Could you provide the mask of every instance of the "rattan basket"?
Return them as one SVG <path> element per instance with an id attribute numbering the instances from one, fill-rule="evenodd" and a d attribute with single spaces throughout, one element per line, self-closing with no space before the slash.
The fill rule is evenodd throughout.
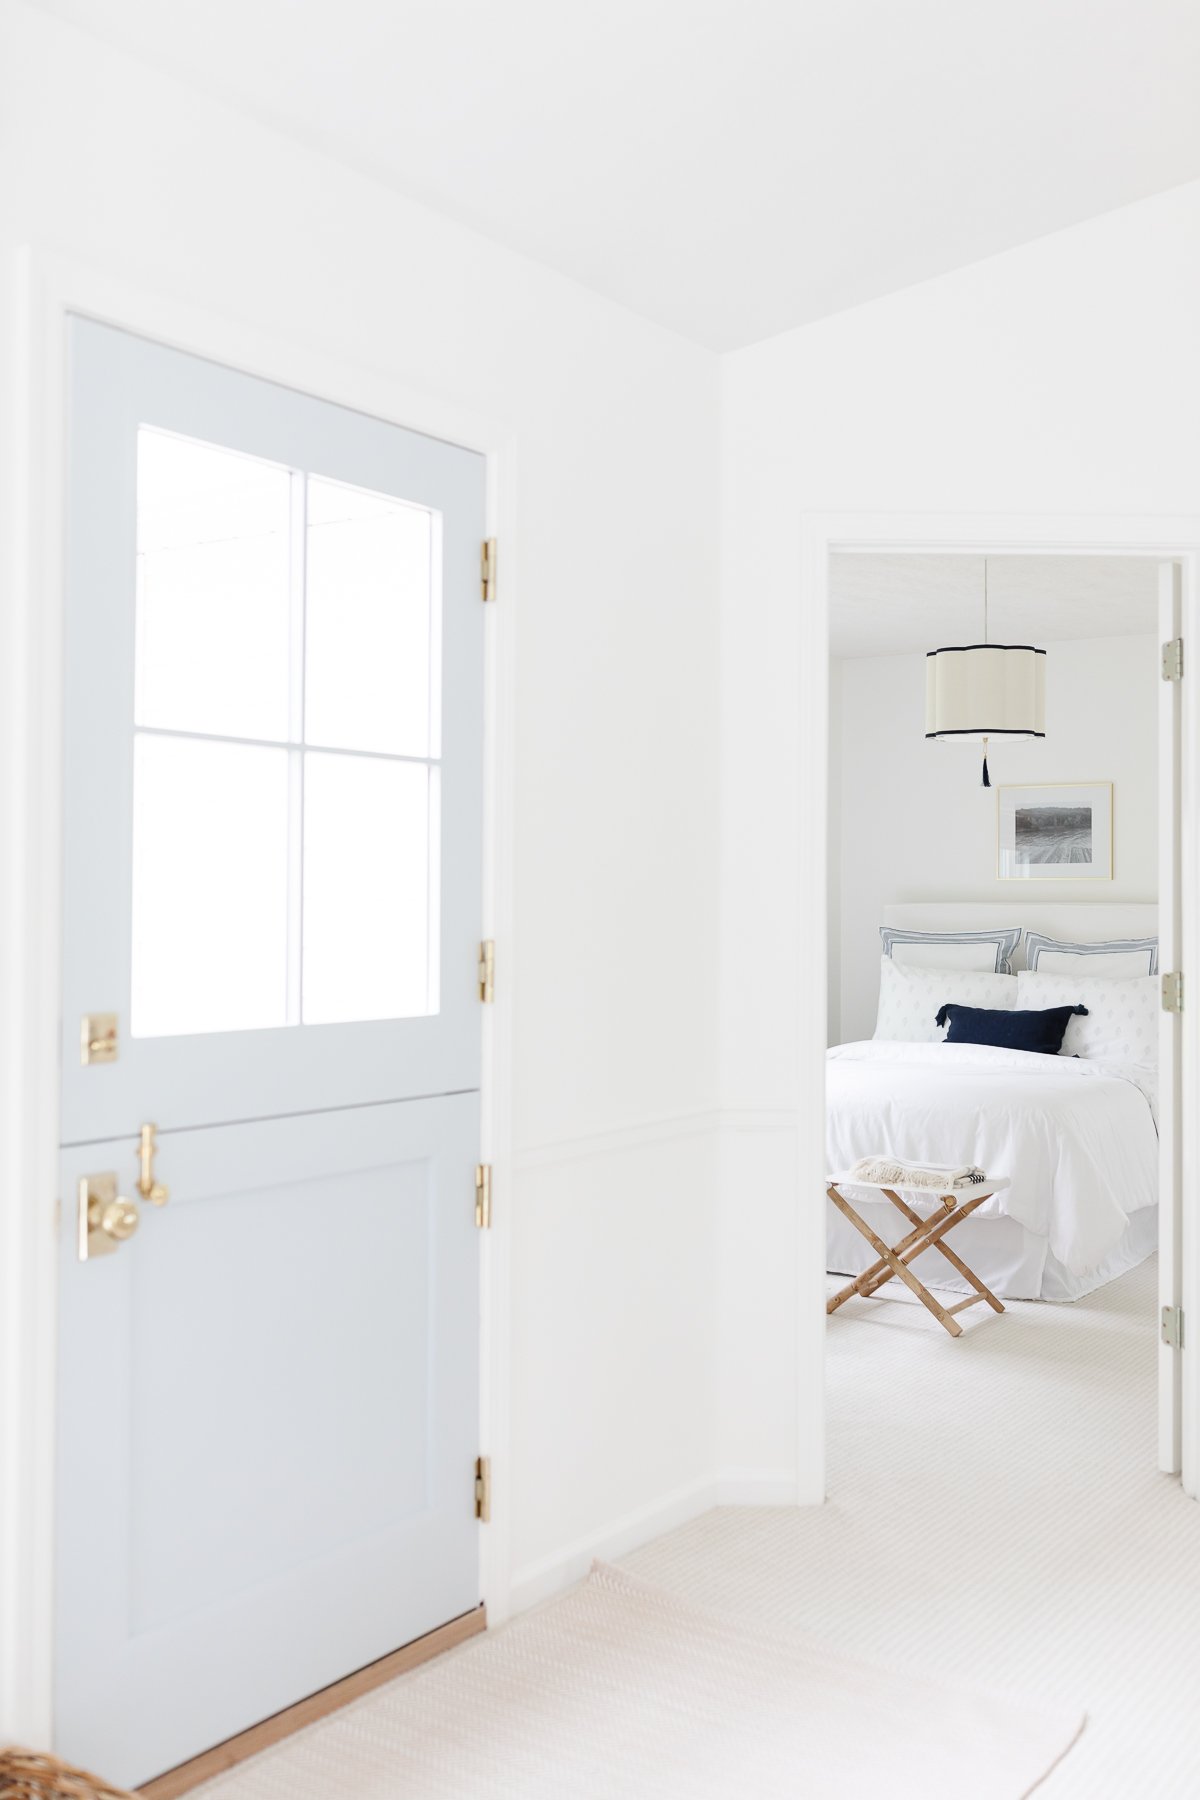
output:
<path id="1" fill-rule="evenodd" d="M 126 1790 L 115 1787 L 96 1776 L 66 1763 L 51 1755 L 12 1747 L 0 1750 L 0 1800 L 137 1800 Z"/>

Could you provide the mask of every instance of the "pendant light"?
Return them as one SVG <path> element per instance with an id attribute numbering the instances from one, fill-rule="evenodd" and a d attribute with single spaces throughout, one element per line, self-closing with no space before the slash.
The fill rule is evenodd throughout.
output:
<path id="1" fill-rule="evenodd" d="M 983 576 L 983 643 L 941 647 L 927 653 L 927 687 L 926 738 L 946 742 L 983 743 L 982 785 L 990 788 L 987 754 L 989 737 L 1025 740 L 1044 738 L 1046 650 L 1028 645 L 991 644 L 988 639 L 988 563 L 985 557 Z"/>

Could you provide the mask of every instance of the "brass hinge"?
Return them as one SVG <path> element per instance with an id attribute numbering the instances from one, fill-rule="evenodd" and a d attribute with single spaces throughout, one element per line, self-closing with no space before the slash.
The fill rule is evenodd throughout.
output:
<path id="1" fill-rule="evenodd" d="M 485 940 L 480 943 L 478 961 L 478 991 L 481 1002 L 490 1003 L 494 1001 L 494 981 L 495 949 L 494 940 Z"/>
<path id="2" fill-rule="evenodd" d="M 491 1470 L 490 1457 L 482 1456 L 476 1459 L 474 1488 L 475 1506 L 475 1517 L 483 1523 L 490 1522 L 491 1512 Z"/>
<path id="3" fill-rule="evenodd" d="M 1184 657 L 1183 638 L 1177 636 L 1162 645 L 1162 679 L 1168 681 L 1178 681 L 1182 679 L 1184 671 Z"/>
<path id="4" fill-rule="evenodd" d="M 485 603 L 496 599 L 496 590 L 497 547 L 494 537 L 483 541 L 481 548 L 481 584 L 482 598 Z"/>
<path id="5" fill-rule="evenodd" d="M 1183 976 L 1181 972 L 1176 971 L 1163 974 L 1161 982 L 1161 1002 L 1163 1010 L 1170 1013 L 1183 1013 Z"/>
<path id="6" fill-rule="evenodd" d="M 1184 1316 L 1181 1306 L 1163 1306 L 1161 1318 L 1161 1332 L 1163 1344 L 1173 1349 L 1182 1350 L 1184 1346 Z"/>
<path id="7" fill-rule="evenodd" d="M 477 1229 L 490 1229 L 492 1222 L 492 1172 L 491 1165 L 479 1164 L 475 1166 L 475 1217 Z"/>

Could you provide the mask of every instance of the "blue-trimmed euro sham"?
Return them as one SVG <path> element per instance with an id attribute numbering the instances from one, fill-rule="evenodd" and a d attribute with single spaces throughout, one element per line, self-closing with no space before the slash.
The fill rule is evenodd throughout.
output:
<path id="1" fill-rule="evenodd" d="M 1089 967 L 1084 959 L 1143 954 L 1146 958 L 1146 965 L 1143 969 L 1121 971 L 1127 977 L 1133 975 L 1156 975 L 1158 971 L 1158 937 L 1112 940 L 1082 943 L 1057 940 L 1045 935 L 1029 932 L 1026 939 L 1026 959 L 1029 972 L 1037 972 L 1042 952 L 1080 957 L 1081 974 L 1103 975 L 1104 969 L 1097 964 Z"/>
<path id="2" fill-rule="evenodd" d="M 952 944 L 992 944 L 995 949 L 994 974 L 1013 974 L 1011 959 L 1021 936 L 1021 928 L 971 931 L 938 932 L 880 926 L 879 930 L 884 956 L 892 957 L 895 943 L 954 945 Z"/>

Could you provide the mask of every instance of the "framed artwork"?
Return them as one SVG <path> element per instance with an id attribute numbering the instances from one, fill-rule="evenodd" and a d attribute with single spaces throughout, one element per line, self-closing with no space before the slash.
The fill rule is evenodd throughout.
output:
<path id="1" fill-rule="evenodd" d="M 1113 871 L 1113 783 L 1082 784 L 1001 785 L 998 789 L 998 878 L 1005 880 L 1111 880 Z"/>

